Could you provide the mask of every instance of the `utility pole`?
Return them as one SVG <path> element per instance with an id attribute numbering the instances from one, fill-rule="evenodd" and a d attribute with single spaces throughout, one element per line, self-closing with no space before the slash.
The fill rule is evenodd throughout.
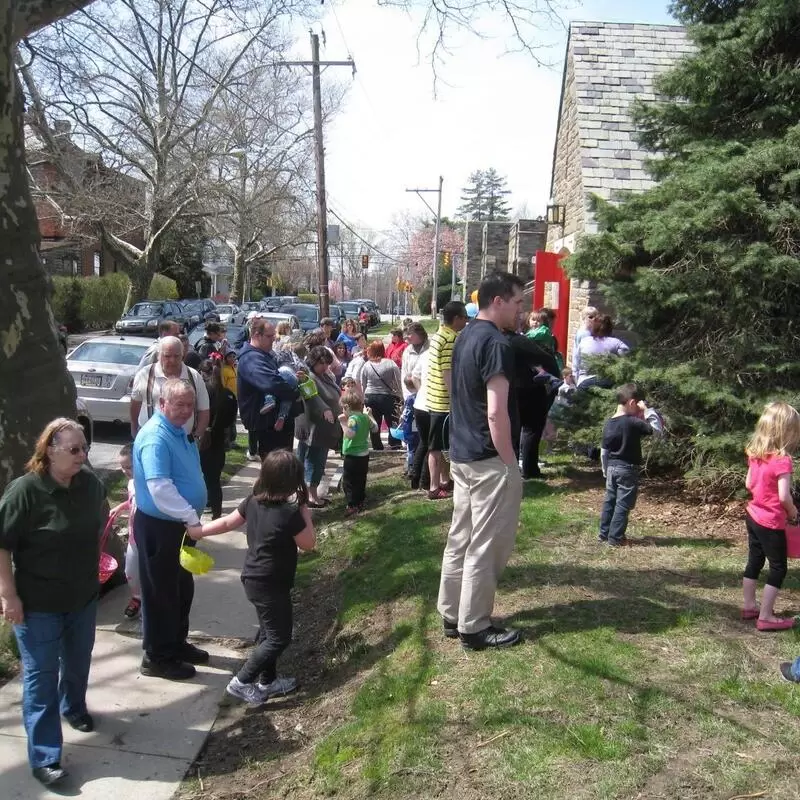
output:
<path id="1" fill-rule="evenodd" d="M 438 189 L 406 189 L 406 192 L 415 192 L 435 216 L 435 230 L 433 260 L 433 290 L 431 308 L 431 315 L 434 320 L 438 315 L 438 262 L 440 235 L 440 226 L 443 182 L 443 177 L 440 175 Z M 434 192 L 438 193 L 438 201 L 436 213 L 432 208 L 424 198 L 422 193 L 431 193 Z"/>
<path id="2" fill-rule="evenodd" d="M 319 61 L 319 36 L 311 32 L 312 61 L 279 62 L 280 65 L 310 67 L 312 79 L 314 124 L 317 208 L 317 253 L 320 318 L 330 316 L 329 281 L 329 267 L 327 233 L 327 207 L 325 183 L 324 150 L 321 98 L 321 68 L 333 66 L 349 66 L 355 75 L 355 62 L 351 59 L 344 61 Z"/>

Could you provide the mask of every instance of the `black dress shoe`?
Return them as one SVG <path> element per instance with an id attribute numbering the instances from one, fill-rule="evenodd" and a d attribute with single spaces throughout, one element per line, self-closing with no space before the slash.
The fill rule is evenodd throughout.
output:
<path id="1" fill-rule="evenodd" d="M 512 646 L 520 643 L 522 639 L 520 632 L 513 629 L 504 629 L 491 626 L 479 632 L 469 634 L 459 633 L 462 646 L 465 650 L 475 650 L 477 651 L 491 648 Z"/>
<path id="2" fill-rule="evenodd" d="M 141 666 L 140 672 L 143 676 L 163 678 L 169 680 L 186 680 L 195 676 L 196 672 L 195 667 L 188 663 L 176 660 L 172 661 L 153 661 L 144 656 Z"/>
<path id="3" fill-rule="evenodd" d="M 92 717 L 88 712 L 83 714 L 66 718 L 66 720 L 71 727 L 76 730 L 81 732 L 88 733 L 94 731 L 94 721 Z"/>
<path id="4" fill-rule="evenodd" d="M 182 645 L 178 652 L 178 658 L 182 661 L 189 664 L 204 664 L 209 662 L 210 656 L 208 652 L 187 642 Z"/>
<path id="5" fill-rule="evenodd" d="M 456 639 L 459 638 L 458 630 L 456 622 L 452 622 L 443 617 L 442 621 L 443 625 L 443 633 L 446 638 Z"/>
<path id="6" fill-rule="evenodd" d="M 33 777 L 46 786 L 52 785 L 62 780 L 68 775 L 67 771 L 62 768 L 58 762 L 47 766 L 32 768 Z"/>

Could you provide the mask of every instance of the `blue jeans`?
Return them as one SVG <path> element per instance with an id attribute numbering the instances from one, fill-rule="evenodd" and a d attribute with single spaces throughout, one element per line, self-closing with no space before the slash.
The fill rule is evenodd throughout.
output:
<path id="1" fill-rule="evenodd" d="M 407 473 L 411 473 L 413 465 L 415 453 L 420 441 L 420 435 L 418 431 L 413 431 L 408 438 L 406 442 L 407 446 Z"/>
<path id="2" fill-rule="evenodd" d="M 323 446 L 315 445 L 308 445 L 305 453 L 304 464 L 305 481 L 308 486 L 318 486 L 321 482 L 326 464 L 328 452 L 328 448 Z"/>
<path id="3" fill-rule="evenodd" d="M 628 523 L 628 516 L 635 506 L 638 491 L 639 477 L 639 466 L 627 464 L 609 464 L 607 469 L 606 486 L 606 492 L 600 522 L 600 540 L 619 543 L 625 540 L 625 535 Z"/>
<path id="4" fill-rule="evenodd" d="M 14 626 L 23 668 L 23 720 L 28 740 L 28 755 L 30 766 L 35 768 L 57 763 L 61 760 L 62 736 L 60 715 L 66 718 L 73 718 L 86 713 L 86 694 L 92 651 L 94 645 L 97 602 L 94 598 L 89 604 L 79 611 L 66 613 L 26 612 L 23 623 Z"/>

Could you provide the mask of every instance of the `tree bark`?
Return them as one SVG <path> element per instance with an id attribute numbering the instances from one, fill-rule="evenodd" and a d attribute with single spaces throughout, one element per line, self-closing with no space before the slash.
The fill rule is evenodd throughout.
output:
<path id="1" fill-rule="evenodd" d="M 14 34 L 24 29 L 19 20 L 21 12 L 11 3 L 0 20 L 0 492 L 14 478 L 22 474 L 26 461 L 32 454 L 36 438 L 47 423 L 57 416 L 75 416 L 75 389 L 58 342 L 52 313 L 49 303 L 50 286 L 39 257 L 39 232 L 35 208 L 28 185 L 24 149 L 22 92 L 16 78 L 13 61 Z"/>
<path id="2" fill-rule="evenodd" d="M 244 279 L 246 266 L 244 252 L 240 249 L 236 249 L 234 256 L 233 273 L 231 283 L 230 302 L 237 303 L 244 301 Z"/>

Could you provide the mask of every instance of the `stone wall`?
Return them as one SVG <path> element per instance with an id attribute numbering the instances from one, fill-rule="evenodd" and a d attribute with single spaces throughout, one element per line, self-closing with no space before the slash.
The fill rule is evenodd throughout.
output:
<path id="1" fill-rule="evenodd" d="M 512 224 L 508 222 L 488 221 L 483 223 L 481 277 L 494 270 L 508 271 L 508 240 Z"/>
<path id="2" fill-rule="evenodd" d="M 466 279 L 466 289 L 468 294 L 477 287 L 481 280 L 483 223 L 475 221 L 466 221 L 464 232 L 464 264 L 463 268 Z"/>
<path id="3" fill-rule="evenodd" d="M 509 236 L 508 249 L 508 263 L 510 271 L 522 278 L 527 283 L 533 279 L 533 259 L 537 250 L 542 250 L 546 249 L 547 225 L 543 219 L 536 220 L 519 220 L 512 225 Z"/>

